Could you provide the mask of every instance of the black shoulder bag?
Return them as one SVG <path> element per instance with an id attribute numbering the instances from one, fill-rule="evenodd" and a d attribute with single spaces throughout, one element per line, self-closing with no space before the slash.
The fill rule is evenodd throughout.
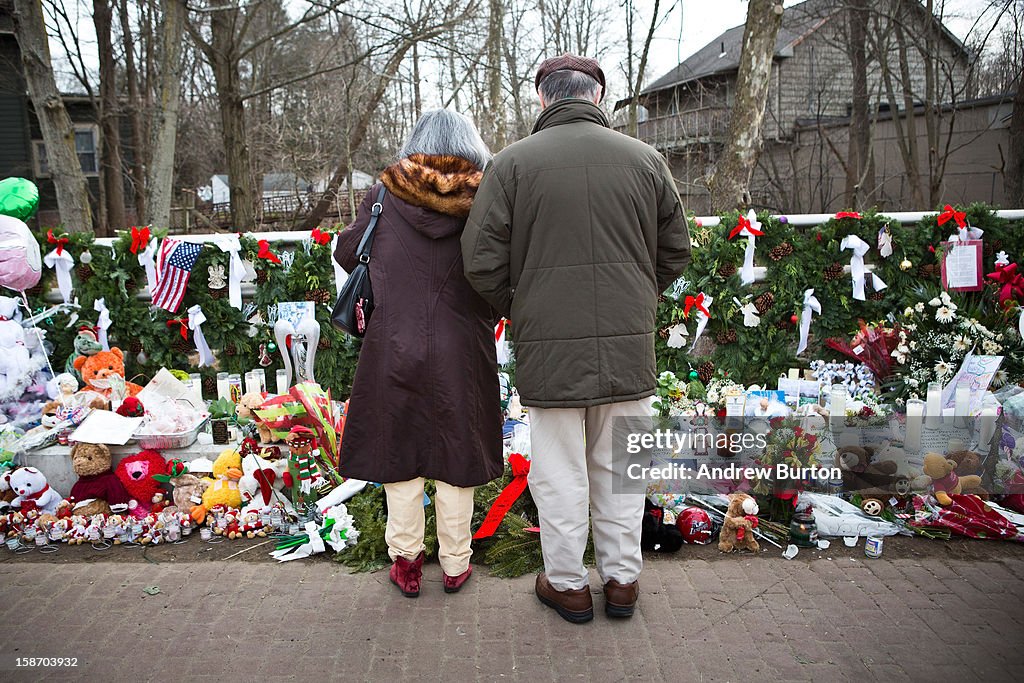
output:
<path id="1" fill-rule="evenodd" d="M 331 319 L 333 324 L 343 331 L 361 339 L 366 333 L 367 325 L 374 308 L 373 295 L 368 267 L 375 228 L 382 210 L 382 203 L 386 193 L 386 188 L 382 186 L 376 201 L 372 206 L 371 217 L 356 251 L 359 262 L 350 274 L 343 287 L 333 309 Z"/>

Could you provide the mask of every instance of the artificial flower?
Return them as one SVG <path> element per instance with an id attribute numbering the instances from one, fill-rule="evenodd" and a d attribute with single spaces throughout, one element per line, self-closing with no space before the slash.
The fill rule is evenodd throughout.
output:
<path id="1" fill-rule="evenodd" d="M 933 369 L 936 374 L 939 378 L 943 378 L 952 373 L 953 369 L 951 365 L 945 361 L 940 359 L 935 365 Z"/>
<path id="2" fill-rule="evenodd" d="M 935 315 L 936 320 L 941 323 L 948 323 L 953 321 L 956 316 L 954 310 L 944 305 L 938 308 Z"/>

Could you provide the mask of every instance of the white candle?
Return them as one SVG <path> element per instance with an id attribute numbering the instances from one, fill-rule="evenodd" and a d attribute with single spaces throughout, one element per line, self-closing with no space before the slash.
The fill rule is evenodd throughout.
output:
<path id="1" fill-rule="evenodd" d="M 978 450 L 983 452 L 983 456 L 987 454 L 993 434 L 995 433 L 995 428 L 998 411 L 996 407 L 991 406 L 987 406 L 981 409 L 980 418 L 978 421 L 979 425 Z"/>
<path id="2" fill-rule="evenodd" d="M 922 421 L 925 409 L 925 403 L 918 399 L 908 399 L 906 406 L 906 434 L 904 442 L 905 451 L 909 453 L 915 453 L 919 452 L 921 447 Z"/>
<path id="3" fill-rule="evenodd" d="M 267 385 L 266 370 L 263 368 L 259 368 L 253 371 L 253 372 L 259 381 L 260 392 L 267 392 Z"/>
<path id="4" fill-rule="evenodd" d="M 204 406 L 202 391 L 202 379 L 201 375 L 197 373 L 190 374 L 191 390 L 191 401 L 195 407 L 200 408 Z"/>
<path id="5" fill-rule="evenodd" d="M 288 372 L 284 369 L 278 369 L 276 372 L 276 390 L 278 395 L 284 394 L 288 393 L 289 388 L 288 385 Z"/>
<path id="6" fill-rule="evenodd" d="M 955 390 L 954 415 L 955 424 L 959 426 L 965 426 L 969 415 L 969 411 L 971 395 L 971 391 L 969 387 L 963 386 L 957 386 Z"/>
<path id="7" fill-rule="evenodd" d="M 840 428 L 845 425 L 847 395 L 846 388 L 842 385 L 832 385 L 831 393 L 830 412 L 831 421 L 833 429 Z"/>
<path id="8" fill-rule="evenodd" d="M 229 399 L 230 397 L 229 373 L 225 372 L 219 372 L 217 375 L 217 399 Z"/>
<path id="9" fill-rule="evenodd" d="M 934 428 L 939 425 L 942 417 L 942 410 L 941 401 L 942 385 L 938 382 L 930 382 L 927 389 L 927 397 L 926 414 L 927 418 L 926 423 L 929 428 Z"/>
<path id="10" fill-rule="evenodd" d="M 254 393 L 258 393 L 260 390 L 259 377 L 253 372 L 247 372 L 245 376 L 245 394 Z"/>

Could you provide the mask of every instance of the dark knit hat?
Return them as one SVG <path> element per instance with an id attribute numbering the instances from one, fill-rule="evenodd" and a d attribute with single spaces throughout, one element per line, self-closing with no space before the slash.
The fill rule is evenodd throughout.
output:
<path id="1" fill-rule="evenodd" d="M 577 71 L 589 75 L 599 83 L 602 89 L 601 96 L 603 100 L 606 82 L 604 73 L 596 60 L 567 53 L 560 56 L 548 58 L 540 65 L 535 78 L 535 89 L 539 90 L 540 85 L 544 78 L 555 71 L 564 70 Z"/>

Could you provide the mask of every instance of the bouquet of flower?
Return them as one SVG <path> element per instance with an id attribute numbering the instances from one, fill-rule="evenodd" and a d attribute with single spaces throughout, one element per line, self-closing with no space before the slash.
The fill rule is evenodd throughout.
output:
<path id="1" fill-rule="evenodd" d="M 891 354 L 898 344 L 899 328 L 890 326 L 883 323 L 867 324 L 863 321 L 859 321 L 860 329 L 849 343 L 837 338 L 830 338 L 825 342 L 828 347 L 867 365 L 878 381 L 883 381 L 891 375 Z"/>

